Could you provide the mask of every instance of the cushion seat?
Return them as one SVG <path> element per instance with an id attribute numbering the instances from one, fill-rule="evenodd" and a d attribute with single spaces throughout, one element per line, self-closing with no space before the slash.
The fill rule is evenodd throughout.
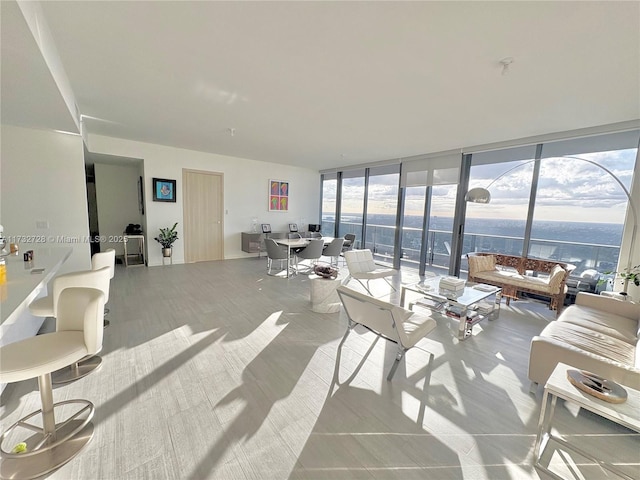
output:
<path id="1" fill-rule="evenodd" d="M 40 375 L 58 370 L 78 361 L 88 354 L 83 331 L 61 331 L 32 337 L 22 341 L 3 346 L 1 351 L 0 366 L 0 382 L 5 383 L 16 382 L 40 376 Z"/>
<path id="2" fill-rule="evenodd" d="M 545 328 L 544 332 L 546 337 L 552 338 L 573 346 L 590 353 L 623 365 L 633 365 L 635 361 L 635 346 L 624 341 L 592 330 L 580 325 L 568 322 L 557 321 L 552 323 Z"/>
<path id="3" fill-rule="evenodd" d="M 607 313 L 606 317 L 602 315 L 602 311 L 581 305 L 573 305 L 567 308 L 568 314 L 559 318 L 557 322 L 571 323 L 618 339 L 635 346 L 638 341 L 637 331 L 638 321 L 610 312 Z"/>

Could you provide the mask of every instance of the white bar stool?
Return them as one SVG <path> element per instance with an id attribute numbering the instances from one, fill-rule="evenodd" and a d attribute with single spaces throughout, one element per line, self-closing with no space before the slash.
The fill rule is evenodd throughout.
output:
<path id="1" fill-rule="evenodd" d="M 93 255 L 91 259 L 92 270 L 98 270 L 106 266 L 110 267 L 110 279 L 113 279 L 115 272 L 115 249 L 109 249 L 104 252 L 100 252 Z M 110 324 L 109 320 L 105 319 L 104 322 L 104 328 L 108 327 Z M 109 309 L 105 306 L 105 315 L 109 313 Z M 108 301 L 108 294 L 107 292 L 105 303 L 109 302 Z"/>
<path id="2" fill-rule="evenodd" d="M 7 383 L 16 382 L 38 377 L 42 408 L 20 419 L 0 435 L 0 477 L 5 479 L 24 478 L 37 478 L 54 470 L 71 460 L 92 438 L 94 427 L 91 421 L 95 411 L 94 405 L 87 400 L 76 399 L 53 403 L 51 372 L 78 361 L 85 356 L 97 353 L 102 346 L 103 332 L 102 324 L 104 305 L 104 295 L 101 290 L 89 288 L 67 288 L 58 299 L 57 332 L 37 336 L 0 347 L 0 382 Z M 4 448 L 5 443 L 10 445 L 25 444 L 23 452 L 18 454 Z M 65 413 L 63 420 L 56 424 L 55 410 L 60 407 L 60 414 Z M 42 425 L 29 423 L 30 419 L 39 415 L 42 419 Z M 69 405 L 76 405 L 75 413 L 70 413 Z"/>
<path id="3" fill-rule="evenodd" d="M 36 316 L 51 317 L 58 318 L 59 297 L 67 288 L 82 287 L 94 288 L 103 292 L 106 302 L 109 296 L 110 267 L 106 266 L 98 270 L 91 270 L 71 273 L 58 276 L 53 281 L 53 291 L 51 295 L 36 300 L 29 305 L 30 312 Z M 102 358 L 94 353 L 78 362 L 69 362 L 74 365 L 66 364 L 60 371 L 53 374 L 53 384 L 67 383 L 83 377 L 95 370 L 101 365 Z M 58 331 L 58 322 L 56 322 L 56 331 Z"/>

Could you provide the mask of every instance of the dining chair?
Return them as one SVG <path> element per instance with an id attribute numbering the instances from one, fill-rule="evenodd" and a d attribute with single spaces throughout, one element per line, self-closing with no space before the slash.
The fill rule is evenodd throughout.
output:
<path id="1" fill-rule="evenodd" d="M 354 248 L 355 247 L 355 243 L 356 235 L 354 234 L 349 233 L 344 235 L 344 241 L 341 254 L 344 260 L 344 253 Z"/>
<path id="2" fill-rule="evenodd" d="M 303 238 L 301 234 L 297 232 L 290 232 L 288 233 L 287 234 L 287 238 L 295 240 Z M 295 255 L 301 251 L 306 247 L 303 246 L 301 247 L 292 247 L 290 248 L 291 254 Z"/>
<path id="3" fill-rule="evenodd" d="M 289 256 L 288 255 L 287 247 L 278 244 L 272 239 L 266 237 L 264 241 L 267 253 L 267 275 L 274 275 L 271 273 L 272 265 L 274 260 L 279 260 L 280 264 L 281 270 L 285 270 L 282 266 L 282 261 L 287 262 L 287 268 L 289 268 L 288 261 Z"/>
<path id="4" fill-rule="evenodd" d="M 308 245 L 296 253 L 296 272 L 298 269 L 298 264 L 300 259 L 306 260 L 304 259 L 313 260 L 312 265 L 310 265 L 309 272 L 317 262 L 323 253 L 324 241 L 323 239 L 311 239 Z"/>
<path id="5" fill-rule="evenodd" d="M 333 241 L 324 247 L 322 255 L 326 257 L 330 257 L 330 265 L 333 266 L 335 260 L 335 265 L 338 266 L 338 259 L 342 251 L 344 240 L 344 238 L 335 238 Z"/>

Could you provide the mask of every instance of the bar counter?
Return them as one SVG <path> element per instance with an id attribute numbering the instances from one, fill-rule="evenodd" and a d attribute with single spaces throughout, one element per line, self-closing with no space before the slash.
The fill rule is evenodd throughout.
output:
<path id="1" fill-rule="evenodd" d="M 42 325 L 44 318 L 35 317 L 29 313 L 28 306 L 34 299 L 47 295 L 47 283 L 53 279 L 60 267 L 69 257 L 73 250 L 69 247 L 35 247 L 34 252 L 34 259 L 28 262 L 23 261 L 23 255 L 26 250 L 20 250 L 17 255 L 9 255 L 4 257 L 7 269 L 7 283 L 0 286 L 0 345 L 11 343 L 36 335 Z M 42 273 L 31 273 L 38 269 L 43 269 Z"/>

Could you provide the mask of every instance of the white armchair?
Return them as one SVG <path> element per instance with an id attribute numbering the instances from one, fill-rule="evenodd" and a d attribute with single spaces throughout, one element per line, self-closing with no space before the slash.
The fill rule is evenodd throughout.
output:
<path id="1" fill-rule="evenodd" d="M 343 341 L 354 327 L 359 324 L 365 327 L 377 335 L 398 345 L 396 357 L 386 380 L 391 381 L 400 362 L 408 350 L 413 347 L 436 327 L 436 321 L 426 314 L 411 311 L 353 290 L 343 285 L 336 289 L 343 305 L 349 321 L 348 328 L 344 336 Z"/>
<path id="2" fill-rule="evenodd" d="M 344 281 L 345 286 L 354 277 L 366 290 L 372 296 L 369 286 L 369 281 L 373 279 L 384 279 L 394 291 L 396 289 L 388 279 L 399 272 L 397 270 L 389 268 L 378 268 L 374 262 L 372 252 L 368 249 L 364 250 L 351 250 L 344 253 L 344 257 L 346 261 L 349 272 L 349 276 Z M 362 280 L 366 280 L 366 284 Z"/>

